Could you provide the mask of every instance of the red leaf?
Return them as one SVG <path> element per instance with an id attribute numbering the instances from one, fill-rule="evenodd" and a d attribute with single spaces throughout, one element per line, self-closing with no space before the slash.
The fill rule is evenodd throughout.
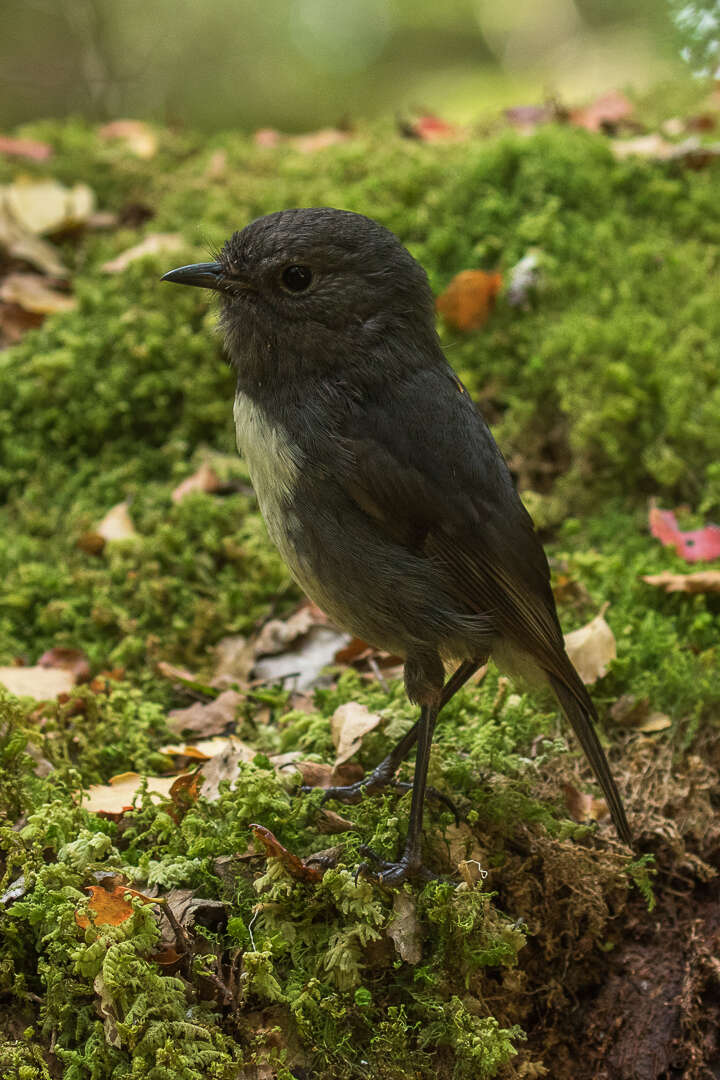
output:
<path id="1" fill-rule="evenodd" d="M 259 824 L 251 824 L 250 827 L 254 835 L 263 845 L 267 856 L 279 858 L 290 875 L 300 880 L 308 882 L 319 882 L 322 878 L 324 872 L 311 866 L 306 866 L 299 857 L 291 853 L 279 842 L 271 831 Z"/>
<path id="2" fill-rule="evenodd" d="M 674 512 L 661 510 L 652 505 L 649 512 L 649 525 L 651 534 L 666 546 L 674 547 L 678 555 L 690 563 L 720 558 L 720 526 L 710 524 L 701 529 L 681 531 Z"/>

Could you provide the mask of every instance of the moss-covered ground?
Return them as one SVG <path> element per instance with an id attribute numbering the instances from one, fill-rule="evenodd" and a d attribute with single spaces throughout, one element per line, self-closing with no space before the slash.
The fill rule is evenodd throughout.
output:
<path id="1" fill-rule="evenodd" d="M 688 568 L 647 534 L 648 497 L 705 518 L 720 517 L 720 163 L 698 170 L 639 157 L 617 162 L 606 137 L 560 125 L 435 146 L 407 140 L 388 127 L 358 131 L 346 143 L 315 153 L 260 148 L 236 134 L 207 138 L 161 132 L 158 155 L 144 162 L 79 123 L 35 125 L 26 132 L 53 144 L 55 156 L 21 171 L 91 184 L 102 208 L 120 214 L 119 228 L 65 237 L 61 247 L 79 304 L 0 354 L 0 663 L 31 662 L 57 644 L 85 650 L 94 674 L 121 668 L 50 708 L 0 695 L 0 871 L 0 1075 L 15 1079 L 119 1080 L 438 1078 L 708 1075 L 719 1051 L 711 1026 L 714 877 L 718 864 L 720 603 L 717 595 L 668 595 L 643 583 L 641 575 Z M 358 758 L 366 768 L 377 762 L 412 719 L 399 681 L 388 691 L 348 669 L 302 714 L 278 689 L 245 698 L 235 730 L 259 752 L 233 791 L 183 807 L 146 798 L 139 810 L 113 822 L 79 808 L 82 788 L 125 771 L 166 772 L 167 711 L 192 699 L 157 670 L 161 659 L 209 675 L 216 641 L 291 611 L 300 598 L 268 540 L 250 488 L 171 501 L 171 490 L 209 455 L 228 478 L 247 479 L 233 455 L 232 382 L 206 295 L 159 284 L 161 272 L 204 254 L 256 215 L 287 206 L 325 204 L 362 211 L 392 228 L 426 267 L 437 292 L 462 268 L 509 269 L 531 249 L 538 251 L 541 281 L 524 309 L 501 300 L 486 329 L 469 335 L 443 331 L 449 358 L 487 413 L 548 542 L 565 630 L 587 623 L 605 602 L 619 656 L 594 690 L 606 746 L 640 844 L 634 860 L 615 842 L 609 826 L 579 826 L 568 815 L 563 784 L 591 790 L 589 773 L 548 700 L 505 690 L 495 672 L 457 696 L 439 723 L 430 781 L 455 799 L 465 819 L 460 831 L 444 806 L 428 805 L 425 832 L 431 863 L 449 878 L 406 891 L 419 921 L 422 959 L 404 961 L 386 933 L 398 902 L 390 891 L 355 875 L 363 842 L 392 856 L 408 819 L 409 796 L 393 793 L 339 809 L 355 826 L 337 838 L 319 833 L 320 794 L 300 795 L 264 755 L 296 749 L 319 761 L 332 761 L 329 718 L 339 703 L 355 699 L 383 712 L 382 726 L 365 739 Z M 191 954 L 169 968 L 153 960 L 160 931 L 151 906 L 138 901 L 133 916 L 116 927 L 80 928 L 74 918 L 99 874 L 112 872 L 146 893 L 182 887 L 225 906 L 221 920 L 197 926 Z M 634 949 L 645 950 L 652 992 L 669 997 L 662 963 L 674 951 L 681 961 L 675 1012 L 666 1013 L 674 1074 L 648 1036 L 636 1039 L 636 1060 L 657 1051 L 658 1071 L 632 1072 L 623 1063 L 622 1033 L 652 1010 L 628 997 L 639 964 Z M 244 859 L 256 821 L 302 858 L 339 840 L 343 848 L 320 882 L 297 881 L 276 859 Z M 141 537 L 90 555 L 77 540 L 124 498 Z M 186 250 L 137 261 L 121 274 L 101 273 L 101 264 L 151 232 L 181 232 Z M 629 730 L 608 715 L 612 704 L 629 692 L 671 718 L 671 726 L 655 735 Z M 465 838 L 489 875 L 475 886 L 457 889 L 458 838 Z M 19 165 L 0 159 L 0 183 L 15 179 Z"/>

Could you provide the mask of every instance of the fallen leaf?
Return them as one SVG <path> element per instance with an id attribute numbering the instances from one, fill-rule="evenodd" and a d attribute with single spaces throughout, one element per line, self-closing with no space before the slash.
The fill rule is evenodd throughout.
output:
<path id="1" fill-rule="evenodd" d="M 684 531 L 680 529 L 674 512 L 661 510 L 652 503 L 649 512 L 649 525 L 651 534 L 666 546 L 674 547 L 677 553 L 689 563 L 720 558 L 720 526 L 710 524 L 701 529 Z"/>
<path id="2" fill-rule="evenodd" d="M 180 483 L 171 493 L 171 500 L 175 503 L 179 503 L 189 494 L 196 492 L 202 492 L 211 493 L 217 491 L 221 486 L 221 482 L 216 472 L 207 463 L 203 463 L 195 472 Z"/>
<path id="3" fill-rule="evenodd" d="M 439 142 L 456 140 L 464 136 L 465 132 L 461 128 L 446 121 L 435 115 L 428 113 L 421 115 L 409 122 L 402 121 L 399 126 L 401 133 L 409 137 L 413 137 L 425 142 Z"/>
<path id="4" fill-rule="evenodd" d="M 267 148 L 275 148 L 280 144 L 283 138 L 282 134 L 278 130 L 271 128 L 263 128 L 257 130 L 254 134 L 253 139 L 256 146 Z"/>
<path id="5" fill-rule="evenodd" d="M 48 285 L 46 280 L 42 275 L 31 273 L 10 273 L 0 282 L 0 299 L 6 303 L 13 303 L 34 314 L 47 315 L 74 310 L 77 306 L 77 300 L 66 293 L 60 292 Z"/>
<path id="6" fill-rule="evenodd" d="M 113 884 L 109 889 L 102 886 L 92 886 L 85 890 L 91 894 L 87 906 L 88 914 L 75 911 L 75 923 L 82 928 L 87 928 L 92 925 L 97 926 L 105 925 L 114 926 L 119 925 L 131 917 L 133 913 L 132 898 L 138 898 L 147 903 L 156 903 L 156 900 L 123 884 Z"/>
<path id="7" fill-rule="evenodd" d="M 393 942 L 396 950 L 401 959 L 413 965 L 418 964 L 422 958 L 422 950 L 420 926 L 417 915 L 415 897 L 402 890 L 395 893 L 393 904 L 394 918 L 387 926 L 387 933 Z"/>
<path id="8" fill-rule="evenodd" d="M 332 128 L 325 128 L 317 131 L 291 137 L 288 142 L 301 153 L 312 153 L 346 142 L 349 138 L 348 132 Z"/>
<path id="9" fill-rule="evenodd" d="M 456 329 L 467 331 L 479 329 L 486 324 L 502 285 L 502 276 L 499 272 L 490 273 L 480 270 L 466 270 L 457 274 L 445 290 L 436 300 L 436 308 L 447 324 Z"/>
<path id="10" fill-rule="evenodd" d="M 12 666 L 0 667 L 0 684 L 13 694 L 19 697 L 28 696 L 40 701 L 49 700 L 70 692 L 76 683 L 75 677 L 71 671 L 59 668 L 38 665 L 29 667 Z"/>
<path id="11" fill-rule="evenodd" d="M 117 1024 L 117 1017 L 115 1013 L 114 999 L 112 994 L 108 989 L 101 969 L 93 980 L 93 988 L 98 997 L 98 1008 L 103 1020 L 104 1035 L 108 1045 L 118 1048 L 122 1047 L 122 1039 Z"/>
<path id="12" fill-rule="evenodd" d="M 198 771 L 194 773 L 183 773 L 176 778 L 170 789 L 169 793 L 172 800 L 175 805 L 182 810 L 187 810 L 192 803 L 196 802 L 200 794 L 200 790 L 201 778 Z"/>
<path id="13" fill-rule="evenodd" d="M 0 250 L 4 251 L 13 258 L 28 263 L 45 273 L 54 277 L 63 278 L 67 275 L 67 270 L 61 260 L 58 253 L 52 244 L 36 235 L 14 219 L 10 212 L 0 198 Z"/>
<path id="14" fill-rule="evenodd" d="M 89 681 L 90 675 L 90 663 L 85 653 L 81 650 L 69 647 L 55 646 L 44 653 L 38 661 L 39 665 L 46 668 L 61 669 L 71 673 L 76 683 Z"/>
<path id="15" fill-rule="evenodd" d="M 217 698 L 207 704 L 197 703 L 186 708 L 169 711 L 167 722 L 170 729 L 179 734 L 185 731 L 190 731 L 206 736 L 222 734 L 232 724 L 236 721 L 238 708 L 245 699 L 244 695 L 234 690 L 228 689 L 219 694 Z"/>
<path id="16" fill-rule="evenodd" d="M 321 809 L 316 820 L 316 828 L 319 833 L 329 835 L 340 834 L 355 828 L 355 823 L 332 810 Z"/>
<path id="17" fill-rule="evenodd" d="M 277 857 L 291 876 L 306 882 L 317 882 L 322 879 L 324 871 L 310 866 L 306 866 L 300 858 L 290 852 L 279 842 L 271 831 L 259 824 L 251 824 L 250 827 L 255 837 L 265 849 L 267 857 Z"/>
<path id="18" fill-rule="evenodd" d="M 39 327 L 44 322 L 44 316 L 31 313 L 15 304 L 0 303 L 0 348 L 17 343 L 29 330 Z"/>
<path id="19" fill-rule="evenodd" d="M 685 574 L 666 571 L 656 575 L 643 576 L 642 580 L 650 585 L 661 588 L 668 593 L 682 592 L 694 594 L 701 593 L 720 593 L 720 571 L 714 570 L 692 572 Z"/>
<path id="20" fill-rule="evenodd" d="M 224 689 L 234 684 L 245 685 L 249 679 L 255 660 L 255 645 L 242 635 L 231 635 L 220 640 L 215 647 L 214 654 L 215 658 L 213 675 L 210 682 L 213 687 Z"/>
<path id="21" fill-rule="evenodd" d="M 579 791 L 571 783 L 564 782 L 560 785 L 564 794 L 566 806 L 572 818 L 577 822 L 584 823 L 603 820 L 609 817 L 609 811 L 605 800 Z"/>
<path id="22" fill-rule="evenodd" d="M 159 752 L 175 757 L 187 757 L 201 761 L 206 761 L 240 742 L 235 736 L 215 736 L 215 737 L 199 740 L 191 744 L 171 744 L 161 747 Z"/>
<path id="23" fill-rule="evenodd" d="M 444 840 L 447 846 L 447 854 L 449 865 L 453 870 L 458 867 L 461 862 L 470 860 L 480 863 L 487 860 L 487 851 L 483 848 L 474 832 L 467 823 L 463 822 L 459 824 L 453 824 L 446 827 L 443 832 Z"/>
<path id="24" fill-rule="evenodd" d="M 606 674 L 609 663 L 617 657 L 616 642 L 612 631 L 601 612 L 586 625 L 565 635 L 565 647 L 570 659 L 584 683 L 589 686 Z"/>
<path id="25" fill-rule="evenodd" d="M 694 169 L 701 169 L 720 155 L 720 144 L 703 143 L 697 136 L 692 136 L 680 143 L 672 143 L 656 132 L 630 139 L 613 140 L 611 145 L 614 156 L 620 161 L 632 156 L 638 156 L 659 161 L 674 161 Z"/>
<path id="26" fill-rule="evenodd" d="M 507 302 L 511 306 L 525 308 L 529 305 L 530 296 L 537 287 L 539 280 L 539 269 L 540 261 L 538 252 L 530 251 L 509 271 L 509 280 L 506 295 Z"/>
<path id="27" fill-rule="evenodd" d="M 147 236 L 139 243 L 126 250 L 114 258 L 102 264 L 101 269 L 107 273 L 118 273 L 123 271 L 134 262 L 145 257 L 160 254 L 170 254 L 181 250 L 184 245 L 183 237 L 177 233 L 155 233 Z"/>
<path id="28" fill-rule="evenodd" d="M 633 112 L 633 105 L 625 95 L 616 91 L 612 91 L 603 95 L 587 106 L 571 110 L 569 118 L 572 124 L 593 132 L 606 131 L 616 128 L 619 123 L 629 118 Z"/>
<path id="29" fill-rule="evenodd" d="M 301 775 L 303 784 L 310 787 L 316 787 L 324 789 L 334 786 L 342 786 L 351 784 L 362 778 L 364 771 L 359 763 L 347 762 L 336 768 L 330 764 L 307 761 L 297 761 L 292 765 Z"/>
<path id="30" fill-rule="evenodd" d="M 49 144 L 35 140 L 14 138 L 0 135 L 0 153 L 8 156 L 25 158 L 29 160 L 42 161 L 46 160 L 53 155 L 53 149 Z"/>
<path id="31" fill-rule="evenodd" d="M 157 664 L 157 672 L 172 681 L 182 683 L 196 683 L 199 679 L 194 673 L 165 661 L 159 661 Z"/>
<path id="32" fill-rule="evenodd" d="M 35 179 L 25 177 L 0 188 L 0 201 L 11 218 L 26 232 L 39 236 L 58 232 L 84 224 L 95 210 L 95 199 L 93 191 L 87 184 L 79 183 L 70 188 L 51 178 Z"/>
<path id="33" fill-rule="evenodd" d="M 473 889 L 475 885 L 484 881 L 488 876 L 488 871 L 484 869 L 479 861 L 474 859 L 462 860 L 456 865 L 462 879 L 462 883 L 457 886 L 458 891 L 464 891 L 469 889 Z"/>
<path id="34" fill-rule="evenodd" d="M 134 772 L 127 772 L 111 778 L 108 784 L 90 785 L 82 800 L 82 807 L 91 812 L 98 813 L 118 820 L 128 810 L 133 808 L 135 797 L 146 780 L 149 794 L 165 797 L 169 797 L 172 786 L 178 778 L 174 776 L 164 777 L 144 777 Z"/>
<path id="35" fill-rule="evenodd" d="M 304 605 L 285 620 L 272 619 L 265 623 L 255 641 L 255 652 L 257 656 L 272 655 L 284 652 L 288 645 L 307 634 L 314 625 L 327 625 L 327 618 L 309 605 Z"/>
<path id="36" fill-rule="evenodd" d="M 534 133 L 537 127 L 552 120 L 554 116 L 553 110 L 545 105 L 528 105 L 526 106 L 516 106 L 504 110 L 504 115 L 510 124 L 521 133 L 528 135 Z"/>
<path id="37" fill-rule="evenodd" d="M 276 683 L 291 679 L 294 690 L 298 692 L 306 691 L 315 685 L 325 668 L 333 664 L 336 653 L 349 642 L 349 636 L 328 625 L 324 625 L 314 622 L 306 634 L 298 638 L 296 647 L 271 656 L 264 656 L 256 661 L 252 670 L 254 677 L 268 683 Z"/>
<path id="38" fill-rule="evenodd" d="M 331 719 L 331 733 L 336 752 L 336 756 L 334 764 L 335 769 L 354 755 L 361 746 L 363 737 L 378 726 L 381 720 L 380 713 L 371 713 L 365 705 L 354 702 L 349 702 L 339 706 L 335 711 Z"/>
<path id="39" fill-rule="evenodd" d="M 200 793 L 202 797 L 211 802 L 216 801 L 220 798 L 220 784 L 227 781 L 233 787 L 238 777 L 241 764 L 252 762 L 258 754 L 257 750 L 237 739 L 231 741 L 227 747 L 219 753 L 215 755 L 201 767 L 198 774 L 200 778 Z"/>
<path id="40" fill-rule="evenodd" d="M 138 535 L 129 513 L 129 501 L 124 501 L 111 508 L 96 527 L 95 532 L 106 542 L 135 539 Z"/>
<path id="41" fill-rule="evenodd" d="M 645 698 L 638 699 L 634 694 L 624 694 L 610 708 L 610 716 L 617 723 L 629 728 L 645 733 L 653 733 L 665 730 L 672 725 L 671 718 L 665 714 L 651 709 L 649 699 Z"/>
<path id="42" fill-rule="evenodd" d="M 148 160 L 156 154 L 158 147 L 158 141 L 157 136 L 151 127 L 142 121 L 127 119 L 119 119 L 106 124 L 99 129 L 100 137 L 109 140 L 122 140 L 126 148 L 137 157 Z"/>

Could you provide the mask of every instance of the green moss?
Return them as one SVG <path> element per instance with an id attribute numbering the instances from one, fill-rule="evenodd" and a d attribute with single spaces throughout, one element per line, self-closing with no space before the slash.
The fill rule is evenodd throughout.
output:
<path id="1" fill-rule="evenodd" d="M 404 962 L 388 937 L 394 895 L 355 876 L 363 843 L 392 858 L 407 827 L 409 796 L 393 792 L 340 809 L 353 827 L 332 839 L 318 831 L 321 794 L 302 795 L 260 755 L 215 803 L 199 800 L 185 812 L 147 797 L 118 824 L 84 812 L 79 805 L 82 787 L 127 770 L 162 772 L 167 708 L 189 700 L 157 676 L 157 660 L 171 660 L 208 675 L 215 641 L 291 606 L 298 594 L 268 541 L 242 464 L 234 455 L 230 404 L 233 388 L 204 295 L 167 289 L 157 279 L 173 260 L 192 259 L 258 214 L 284 206 L 330 204 L 367 212 L 395 230 L 427 268 L 436 291 L 461 269 L 480 266 L 508 271 L 531 247 L 539 250 L 543 276 L 526 311 L 500 303 L 486 329 L 474 335 L 441 332 L 455 368 L 481 400 L 547 534 L 554 568 L 583 588 L 560 603 L 565 629 L 585 623 L 606 601 L 619 655 L 593 695 L 615 743 L 607 708 L 624 692 L 647 698 L 673 722 L 656 740 L 679 755 L 719 721 L 718 605 L 711 596 L 666 595 L 642 582 L 642 575 L 684 567 L 646 533 L 647 496 L 689 501 L 700 515 L 720 513 L 719 354 L 717 163 L 700 172 L 642 159 L 615 162 L 604 138 L 560 127 L 456 145 L 421 145 L 380 126 L 318 155 L 257 148 L 234 133 L 210 141 L 162 132 L 155 160 L 129 159 L 81 123 L 33 127 L 56 146 L 55 158 L 24 171 L 92 183 L 104 209 L 141 203 L 155 215 L 144 226 L 62 239 L 79 305 L 0 354 L 0 569 L 0 661 L 33 660 L 53 644 L 83 648 L 95 672 L 121 666 L 124 680 L 78 689 L 65 704 L 44 708 L 0 697 L 1 888 L 14 894 L 0 909 L 0 989 L 32 1034 L 0 1043 L 0 1071 L 19 1080 L 46 1080 L 49 1044 L 69 1080 L 222 1078 L 270 1061 L 279 1080 L 310 1074 L 332 1079 L 511 1076 L 528 1011 L 545 986 L 536 972 L 554 963 L 573 993 L 593 984 L 595 967 L 573 957 L 576 946 L 602 956 L 614 916 L 636 886 L 650 902 L 648 868 L 607 852 L 588 828 L 569 821 L 557 777 L 564 775 L 565 734 L 552 703 L 507 689 L 494 672 L 456 696 L 439 721 L 430 782 L 453 797 L 467 821 L 466 841 L 486 851 L 492 886 L 459 890 L 441 881 L 413 891 L 423 960 Z M 314 712 L 288 711 L 285 693 L 267 690 L 272 722 L 256 722 L 259 699 L 247 699 L 240 724 L 259 755 L 290 750 L 331 762 L 330 715 L 345 700 L 361 701 L 383 717 L 357 756 L 365 767 L 374 766 L 414 720 L 399 680 L 386 689 L 345 671 L 333 688 L 317 691 Z M 96 874 L 113 870 L 142 890 L 188 888 L 225 904 L 227 920 L 213 930 L 198 928 L 199 954 L 184 974 L 165 974 L 152 958 L 159 932 L 150 907 L 138 904 L 131 919 L 111 931 L 81 930 L 74 919 Z M 244 861 L 252 822 L 260 822 L 301 858 L 339 842 L 338 863 L 315 885 L 296 881 L 276 859 Z M 137 262 L 121 275 L 103 274 L 101 263 L 152 231 L 180 231 L 186 252 Z M 76 542 L 122 499 L 128 499 L 139 537 L 90 556 Z M 452 814 L 436 802 L 426 809 L 427 853 L 439 873 L 451 872 Z M 170 492 L 208 456 L 235 488 L 227 496 L 197 494 L 175 505 Z M 206 975 L 235 966 L 237 1008 L 225 1009 Z M 584 886 L 556 911 L 548 905 L 575 876 Z M 14 166 L 2 161 L 0 181 L 12 179 Z"/>

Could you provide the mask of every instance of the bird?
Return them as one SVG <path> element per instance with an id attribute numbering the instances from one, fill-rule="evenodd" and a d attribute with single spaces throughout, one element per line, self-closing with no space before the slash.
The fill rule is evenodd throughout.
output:
<path id="1" fill-rule="evenodd" d="M 439 711 L 489 657 L 509 675 L 552 690 L 600 784 L 619 837 L 632 847 L 632 836 L 620 795 L 596 732 L 597 713 L 586 688 L 568 657 L 555 605 L 546 555 L 505 461 L 477 405 L 448 362 L 437 334 L 434 299 L 426 272 L 392 232 L 363 214 L 329 207 L 284 209 L 258 218 L 230 236 L 213 261 L 182 266 L 163 275 L 163 281 L 212 290 L 220 295 L 220 324 L 237 383 L 233 410 L 239 452 L 244 456 L 268 533 L 300 587 L 340 628 L 403 659 L 406 696 L 420 709 L 417 721 L 383 762 L 357 784 L 329 788 L 325 797 L 353 803 L 391 783 L 399 767 L 417 743 L 407 837 L 395 860 L 382 860 L 372 852 L 371 874 L 388 886 L 432 876 L 422 862 L 422 823 L 431 743 Z"/>

